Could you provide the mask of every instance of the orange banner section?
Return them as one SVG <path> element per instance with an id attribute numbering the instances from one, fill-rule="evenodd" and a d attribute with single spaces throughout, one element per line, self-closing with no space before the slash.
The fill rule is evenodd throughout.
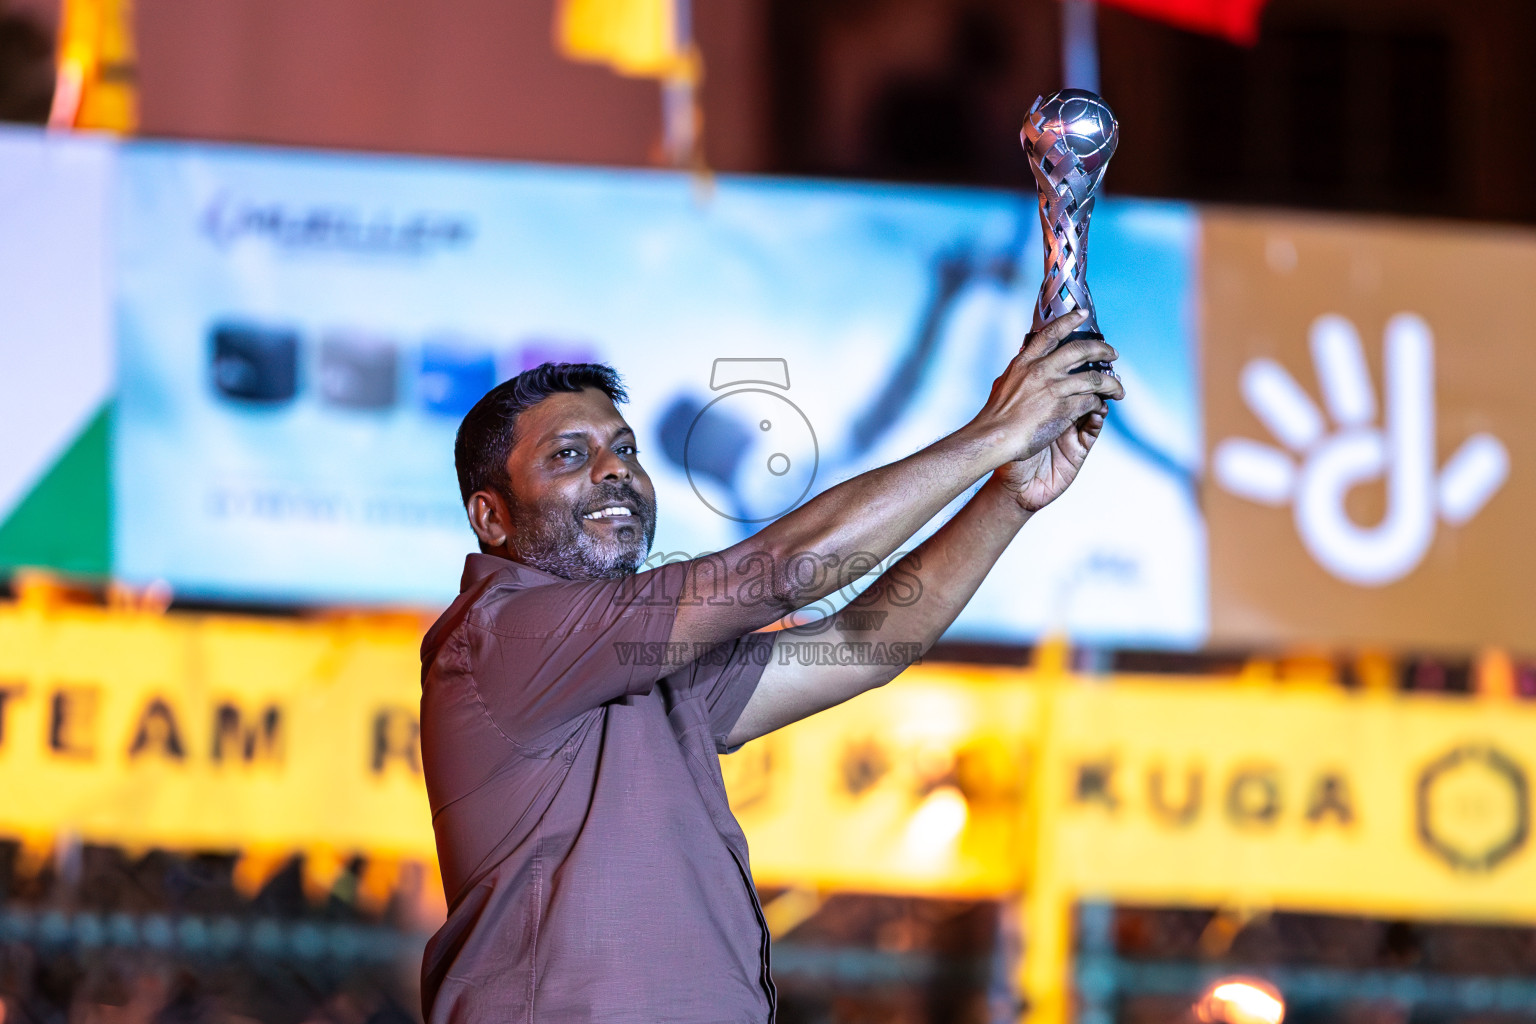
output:
<path id="1" fill-rule="evenodd" d="M 1431 651 L 1500 646 L 1527 652 L 1536 611 L 1536 548 L 1527 543 L 1528 510 L 1536 499 L 1536 438 L 1523 385 L 1536 368 L 1536 232 L 1383 219 L 1211 209 L 1202 211 L 1202 387 L 1210 457 L 1200 499 L 1208 520 L 1212 641 L 1219 644 L 1284 643 L 1371 645 Z"/>

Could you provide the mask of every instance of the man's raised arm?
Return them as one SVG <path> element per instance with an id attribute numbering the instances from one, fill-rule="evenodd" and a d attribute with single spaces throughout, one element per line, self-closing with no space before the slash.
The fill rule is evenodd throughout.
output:
<path id="1" fill-rule="evenodd" d="M 1030 516 L 1067 489 L 1102 429 L 1105 414 L 1102 405 L 1029 460 L 1002 466 L 948 523 L 885 573 L 816 636 L 780 635 L 776 648 L 778 656 L 767 667 L 726 741 L 733 747 L 888 682 L 921 656 L 943 633 L 975 593 L 983 579 Z"/>
<path id="2" fill-rule="evenodd" d="M 871 556 L 877 565 L 951 501 L 984 476 L 1004 466 L 1046 454 L 1068 429 L 1103 409 L 1105 401 L 1124 394 L 1117 378 L 1092 370 L 1074 374 L 1070 371 L 1088 361 L 1112 361 L 1117 353 L 1103 341 L 1081 340 L 1056 347 L 1083 319 L 1079 312 L 1060 318 L 1030 338 L 995 383 L 983 410 L 963 428 L 911 456 L 839 484 L 730 549 L 689 563 L 688 594 L 708 595 L 710 599 L 680 604 L 670 639 L 702 649 L 762 627 L 856 580 L 869 569 Z M 974 517 L 963 513 L 940 533 L 965 530 Z M 965 597 L 969 597 L 995 556 L 986 559 Z M 964 540 L 954 548 L 954 560 L 963 562 L 968 558 Z M 977 523 L 974 529 L 991 530 L 997 526 Z"/>

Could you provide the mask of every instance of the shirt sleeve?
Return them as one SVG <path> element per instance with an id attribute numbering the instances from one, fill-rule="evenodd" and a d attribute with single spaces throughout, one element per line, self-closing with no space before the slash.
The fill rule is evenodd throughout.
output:
<path id="1" fill-rule="evenodd" d="M 563 738 L 551 735 L 585 712 L 626 696 L 647 693 L 669 670 L 667 645 L 687 564 L 675 563 L 619 580 L 560 581 L 525 588 L 511 584 L 491 588 L 469 614 L 466 635 L 475 687 L 493 723 L 509 740 L 535 754 L 545 754 Z"/>
<path id="2" fill-rule="evenodd" d="M 717 752 L 727 753 L 734 749 L 727 746 L 727 738 L 753 694 L 772 655 L 778 632 L 768 633 L 751 633 L 709 649 L 673 678 L 688 695 L 704 702 Z"/>

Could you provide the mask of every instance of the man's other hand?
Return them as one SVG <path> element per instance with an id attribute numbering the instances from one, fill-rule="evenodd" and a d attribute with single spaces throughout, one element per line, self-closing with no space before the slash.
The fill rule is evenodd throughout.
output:
<path id="1" fill-rule="evenodd" d="M 994 478 L 1017 503 L 1022 512 L 1031 513 L 1038 511 L 1063 493 L 1076 477 L 1089 451 L 1101 432 L 1105 419 L 1105 407 L 1102 401 L 1099 408 L 1079 419 L 1047 446 L 1028 459 L 1008 463 L 995 471 Z"/>

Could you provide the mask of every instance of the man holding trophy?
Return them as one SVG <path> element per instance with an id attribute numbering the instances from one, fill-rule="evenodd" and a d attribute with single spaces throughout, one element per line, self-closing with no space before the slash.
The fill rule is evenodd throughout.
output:
<path id="1" fill-rule="evenodd" d="M 763 1022 L 776 1015 L 767 934 L 752 884 L 745 839 L 729 809 L 716 755 L 891 680 L 942 635 L 1023 525 L 1071 484 L 1102 429 L 1109 400 L 1124 396 L 1085 285 L 1087 226 L 1096 187 L 1116 141 L 1113 115 L 1093 95 L 1070 90 L 1036 102 L 1022 136 L 1040 187 L 1047 267 L 1032 331 L 972 420 L 918 453 L 838 484 L 726 551 L 642 571 L 655 530 L 655 492 L 617 404 L 627 397 L 613 368 L 595 364 L 544 364 L 494 388 L 463 419 L 454 448 L 460 490 L 481 551 L 468 556 L 460 595 L 423 642 L 422 752 L 449 911 L 422 964 L 427 1021 Z M 791 632 L 757 632 L 872 572 L 949 503 L 982 481 L 958 514 L 873 582 L 857 601 L 857 613 L 818 624 L 812 645 Z"/>

